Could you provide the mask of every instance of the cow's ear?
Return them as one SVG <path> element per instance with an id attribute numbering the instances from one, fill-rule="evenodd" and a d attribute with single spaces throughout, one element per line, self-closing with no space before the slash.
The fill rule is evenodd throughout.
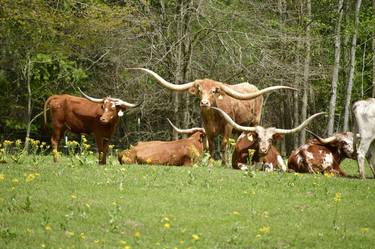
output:
<path id="1" fill-rule="evenodd" d="M 276 133 L 273 135 L 273 139 L 276 140 L 282 140 L 284 136 L 282 134 Z"/>
<path id="2" fill-rule="evenodd" d="M 188 92 L 193 95 L 198 95 L 198 89 L 195 85 L 191 87 L 188 89 Z"/>
<path id="3" fill-rule="evenodd" d="M 201 132 L 199 142 L 203 143 L 205 136 L 205 135 L 206 134 L 202 133 Z"/>
<path id="4" fill-rule="evenodd" d="M 251 142 L 253 142 L 255 139 L 255 134 L 254 134 L 250 132 L 251 133 L 249 133 L 246 135 L 248 140 Z"/>

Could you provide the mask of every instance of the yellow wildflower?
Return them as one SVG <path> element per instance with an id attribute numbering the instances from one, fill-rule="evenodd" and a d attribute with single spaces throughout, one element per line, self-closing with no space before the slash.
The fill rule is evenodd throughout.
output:
<path id="1" fill-rule="evenodd" d="M 126 245 L 127 243 L 127 241 L 121 240 L 120 239 L 120 244 Z"/>
<path id="2" fill-rule="evenodd" d="M 169 223 L 165 223 L 164 226 L 165 229 L 170 229 L 171 228 L 171 224 Z"/>
<path id="3" fill-rule="evenodd" d="M 330 172 L 324 172 L 324 176 L 328 177 L 326 178 L 330 178 L 335 175 L 333 174 L 335 173 Z"/>
<path id="4" fill-rule="evenodd" d="M 86 203 L 85 206 L 88 208 L 92 207 L 89 205 L 91 204 Z"/>
<path id="5" fill-rule="evenodd" d="M 12 182 L 16 184 L 20 182 L 19 181 L 17 178 L 13 178 L 15 179 L 12 179 Z"/>
<path id="6" fill-rule="evenodd" d="M 65 236 L 70 237 L 74 236 L 75 233 L 71 231 L 66 231 L 65 234 Z"/>
<path id="7" fill-rule="evenodd" d="M 141 237 L 141 233 L 138 231 L 137 230 L 134 234 L 134 237 L 139 238 Z"/>
<path id="8" fill-rule="evenodd" d="M 44 248 L 47 246 L 45 244 L 41 244 L 41 247 Z"/>
<path id="9" fill-rule="evenodd" d="M 17 146 L 20 146 L 21 144 L 21 140 L 19 139 L 18 138 L 15 142 L 16 147 Z"/>
<path id="10" fill-rule="evenodd" d="M 9 140 L 4 140 L 3 143 L 4 148 L 5 147 L 10 145 L 14 142 Z"/>
<path id="11" fill-rule="evenodd" d="M 52 229 L 52 227 L 48 224 L 46 225 L 44 226 L 46 227 L 44 227 L 46 231 L 51 231 Z"/>
<path id="12" fill-rule="evenodd" d="M 81 233 L 80 234 L 80 238 L 83 240 L 87 239 L 86 238 L 85 234 L 83 232 Z"/>
<path id="13" fill-rule="evenodd" d="M 0 181 L 3 181 L 5 178 L 5 176 L 2 172 L 0 175 Z"/>
<path id="14" fill-rule="evenodd" d="M 152 161 L 149 157 L 146 161 L 147 164 L 151 164 Z"/>
<path id="15" fill-rule="evenodd" d="M 124 249 L 131 249 L 131 246 L 128 245 L 123 248 Z"/>
<path id="16" fill-rule="evenodd" d="M 365 227 L 360 229 L 362 234 L 364 234 L 368 233 L 369 229 L 370 228 Z"/>
<path id="17" fill-rule="evenodd" d="M 33 181 L 36 177 L 37 176 L 33 173 L 30 173 L 26 178 L 26 182 L 28 183 Z"/>
<path id="18" fill-rule="evenodd" d="M 95 240 L 94 243 L 96 244 L 98 244 L 102 241 L 98 240 Z"/>
<path id="19" fill-rule="evenodd" d="M 199 240 L 200 238 L 197 234 L 193 234 L 192 236 L 192 240 L 195 241 Z"/>
<path id="20" fill-rule="evenodd" d="M 342 196 L 340 192 L 338 192 L 335 194 L 334 201 L 336 202 L 340 202 L 341 200 L 341 196 Z"/>
<path id="21" fill-rule="evenodd" d="M 77 196 L 74 194 L 72 194 L 71 197 L 73 199 L 77 199 Z"/>
<path id="22" fill-rule="evenodd" d="M 265 226 L 261 227 L 258 231 L 262 234 L 266 234 L 270 233 L 270 227 L 268 226 Z"/>
<path id="23" fill-rule="evenodd" d="M 240 215 L 240 212 L 236 211 L 233 211 L 232 214 L 235 215 Z"/>

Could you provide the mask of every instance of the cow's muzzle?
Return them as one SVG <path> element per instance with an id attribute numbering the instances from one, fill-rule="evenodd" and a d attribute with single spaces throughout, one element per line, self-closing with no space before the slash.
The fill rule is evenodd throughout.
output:
<path id="1" fill-rule="evenodd" d="M 200 102 L 200 107 L 210 107 L 211 105 L 210 101 L 206 99 L 202 99 Z"/>

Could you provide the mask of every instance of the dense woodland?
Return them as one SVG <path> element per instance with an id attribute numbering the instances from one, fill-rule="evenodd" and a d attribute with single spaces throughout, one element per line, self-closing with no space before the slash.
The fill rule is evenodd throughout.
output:
<path id="1" fill-rule="evenodd" d="M 281 128 L 292 128 L 314 112 L 325 111 L 327 115 L 312 123 L 310 129 L 323 136 L 339 131 L 352 129 L 351 105 L 354 101 L 375 95 L 375 0 L 178 0 L 174 1 L 158 0 L 126 1 L 122 0 L 0 0 L 0 105 L 0 140 L 24 138 L 29 130 L 31 137 L 48 141 L 50 131 L 44 127 L 42 113 L 44 101 L 51 95 L 65 93 L 79 95 L 78 86 L 93 97 L 113 96 L 133 103 L 143 101 L 141 106 L 127 113 L 122 119 L 112 142 L 119 147 L 127 147 L 138 140 L 173 139 L 172 131 L 165 118 L 170 118 L 178 127 L 185 128 L 201 125 L 199 106 L 197 99 L 187 93 L 175 94 L 159 86 L 154 79 L 141 72 L 127 70 L 128 67 L 143 67 L 152 69 L 171 82 L 182 83 L 201 78 L 209 78 L 228 83 L 250 82 L 260 88 L 275 85 L 285 85 L 297 87 L 299 92 L 279 91 L 265 96 L 262 120 L 263 126 L 275 126 Z M 305 140 L 305 132 L 288 136 L 281 146 L 285 154 Z"/>

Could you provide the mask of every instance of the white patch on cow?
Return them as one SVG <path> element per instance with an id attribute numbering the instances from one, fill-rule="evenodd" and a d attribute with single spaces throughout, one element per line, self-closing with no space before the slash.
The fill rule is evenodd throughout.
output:
<path id="1" fill-rule="evenodd" d="M 116 106 L 115 103 L 112 103 L 112 107 L 111 105 L 112 109 L 115 109 Z"/>
<path id="2" fill-rule="evenodd" d="M 254 139 L 253 138 L 253 135 L 249 133 L 247 136 L 248 139 L 251 143 Z"/>
<path id="3" fill-rule="evenodd" d="M 240 170 L 247 171 L 248 170 L 248 166 L 247 165 L 242 163 L 238 163 L 238 168 L 239 166 Z"/>
<path id="4" fill-rule="evenodd" d="M 223 96 L 221 95 L 219 95 L 218 99 L 221 100 L 223 99 Z"/>
<path id="5" fill-rule="evenodd" d="M 104 102 L 105 103 L 109 102 L 109 100 L 107 99 L 105 99 Z"/>
<path id="6" fill-rule="evenodd" d="M 106 109 L 103 111 L 108 112 L 108 108 L 104 108 Z"/>
<path id="7" fill-rule="evenodd" d="M 333 161 L 333 155 L 330 153 L 329 153 L 324 156 L 322 164 L 323 170 L 327 169 L 328 167 L 332 167 Z"/>
<path id="8" fill-rule="evenodd" d="M 277 161 L 281 168 L 284 173 L 287 169 L 287 168 L 283 159 L 279 154 L 277 157 Z"/>
<path id="9" fill-rule="evenodd" d="M 298 165 L 302 163 L 303 159 L 301 155 L 299 154 L 298 153 L 296 157 L 297 163 Z"/>
<path id="10" fill-rule="evenodd" d="M 118 115 L 120 117 L 122 117 L 124 114 L 125 113 L 121 110 L 119 110 Z"/>
<path id="11" fill-rule="evenodd" d="M 314 159 L 314 157 L 312 153 L 308 151 L 305 151 L 306 156 L 306 160 L 307 162 Z"/>
<path id="12" fill-rule="evenodd" d="M 264 165 L 263 163 L 263 168 L 265 172 L 271 172 L 275 169 L 274 168 L 272 163 L 265 163 Z"/>

